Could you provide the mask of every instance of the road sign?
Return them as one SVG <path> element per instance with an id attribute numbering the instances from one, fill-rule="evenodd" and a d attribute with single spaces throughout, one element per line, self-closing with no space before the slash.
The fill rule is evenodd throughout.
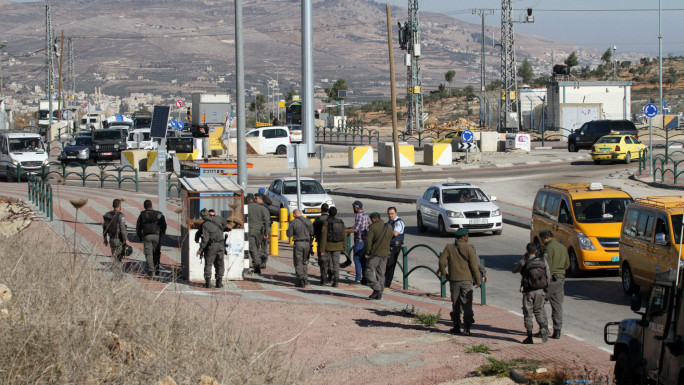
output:
<path id="1" fill-rule="evenodd" d="M 461 138 L 463 142 L 468 143 L 472 143 L 474 138 L 473 132 L 469 130 L 464 130 L 461 135 Z"/>
<path id="2" fill-rule="evenodd" d="M 652 103 L 648 103 L 643 107 L 643 111 L 644 115 L 650 118 L 654 117 L 656 116 L 658 112 L 658 107 L 654 104 Z"/>
<path id="3" fill-rule="evenodd" d="M 467 143 L 463 142 L 459 142 L 458 144 L 458 148 L 460 149 L 464 149 L 468 150 L 477 148 L 476 144 L 471 142 Z M 472 136 L 472 133 L 471 134 Z"/>
<path id="4" fill-rule="evenodd" d="M 176 100 L 175 104 L 177 108 L 182 108 L 184 104 L 182 100 L 178 99 L 180 100 Z"/>
<path id="5" fill-rule="evenodd" d="M 317 108 L 316 110 L 319 114 L 324 110 L 322 108 Z"/>
<path id="6" fill-rule="evenodd" d="M 168 123 L 170 124 L 172 128 L 178 129 L 177 122 L 176 120 L 172 120 Z"/>
<path id="7" fill-rule="evenodd" d="M 325 149 L 323 145 L 321 145 L 316 148 L 315 154 L 318 159 L 321 159 L 325 158 L 326 153 Z"/>

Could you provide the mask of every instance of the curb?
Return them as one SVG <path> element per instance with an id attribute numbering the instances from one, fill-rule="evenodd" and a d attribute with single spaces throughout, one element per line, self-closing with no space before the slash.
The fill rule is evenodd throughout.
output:
<path id="1" fill-rule="evenodd" d="M 675 190 L 682 191 L 684 190 L 684 186 L 663 183 L 661 182 L 654 182 L 646 181 L 634 175 L 633 174 L 629 176 L 629 179 L 632 180 L 645 184 L 649 186 L 658 188 Z"/>

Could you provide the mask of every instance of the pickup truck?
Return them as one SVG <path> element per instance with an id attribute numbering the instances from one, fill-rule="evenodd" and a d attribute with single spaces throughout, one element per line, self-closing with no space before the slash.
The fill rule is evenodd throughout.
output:
<path id="1" fill-rule="evenodd" d="M 302 136 L 301 125 L 297 124 L 289 124 L 287 125 L 289 132 L 290 143 L 302 143 Z"/>

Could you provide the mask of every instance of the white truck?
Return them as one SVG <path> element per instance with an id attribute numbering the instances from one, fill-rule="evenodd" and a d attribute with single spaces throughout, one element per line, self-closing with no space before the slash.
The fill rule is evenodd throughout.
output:
<path id="1" fill-rule="evenodd" d="M 208 136 L 211 126 L 219 126 L 224 127 L 227 119 L 232 115 L 232 106 L 229 94 L 194 92 L 192 96 L 191 121 L 190 130 L 194 137 L 204 137 Z"/>

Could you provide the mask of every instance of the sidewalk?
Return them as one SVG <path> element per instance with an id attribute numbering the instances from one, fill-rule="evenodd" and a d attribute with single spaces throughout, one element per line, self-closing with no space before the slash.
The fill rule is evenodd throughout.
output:
<path id="1" fill-rule="evenodd" d="M 271 342 L 282 342 L 294 367 L 303 369 L 311 383 L 338 383 L 363 379 L 368 383 L 396 383 L 435 384 L 464 377 L 487 361 L 482 355 L 464 353 L 472 345 L 484 344 L 492 349 L 491 356 L 498 359 L 531 358 L 548 362 L 548 369 L 564 366 L 582 371 L 584 367 L 607 374 L 614 364 L 609 361 L 609 353 L 591 344 L 568 336 L 542 344 L 538 339 L 534 345 L 521 345 L 525 330 L 521 317 L 503 309 L 476 304 L 473 337 L 449 335 L 451 305 L 448 300 L 411 290 L 405 291 L 397 284 L 385 292 L 381 301 L 366 300 L 371 291 L 369 287 L 352 285 L 352 267 L 341 272 L 341 282 L 338 288 L 318 286 L 319 275 L 315 260 L 309 265 L 310 287 L 303 289 L 295 288 L 290 246 L 280 242 L 280 256 L 271 256 L 263 275 L 246 277 L 244 281 L 228 281 L 223 289 L 203 289 L 199 282 L 177 282 L 172 279 L 180 267 L 179 230 L 178 202 L 167 202 L 168 228 L 162 249 L 162 281 L 150 281 L 141 273 L 143 265 L 142 244 L 135 239 L 133 227 L 145 199 L 151 199 L 157 208 L 156 196 L 130 191 L 58 185 L 53 185 L 55 221 L 46 223 L 50 229 L 66 239 L 72 240 L 75 230 L 78 248 L 87 256 L 93 255 L 92 263 L 105 270 L 110 266 L 109 250 L 102 242 L 100 222 L 103 213 L 110 209 L 112 198 L 124 198 L 123 209 L 129 228 L 129 236 L 135 252 L 126 262 L 126 280 L 155 295 L 183 295 L 198 301 L 208 301 L 229 310 L 230 318 Z M 413 324 L 414 317 L 405 311 L 412 310 L 442 315 L 434 328 Z M 27 201 L 27 187 L 25 183 L 0 183 L 0 192 Z M 68 199 L 87 198 L 89 202 L 77 214 Z"/>

